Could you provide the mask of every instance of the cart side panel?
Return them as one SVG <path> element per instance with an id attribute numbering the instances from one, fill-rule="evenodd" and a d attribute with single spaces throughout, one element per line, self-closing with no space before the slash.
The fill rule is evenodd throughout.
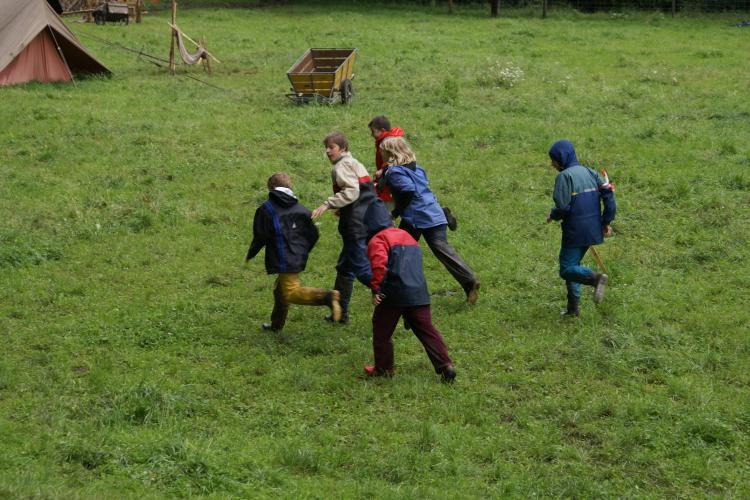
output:
<path id="1" fill-rule="evenodd" d="M 327 74 L 309 73 L 307 74 L 289 74 L 288 76 L 294 91 L 299 94 L 317 94 L 325 96 L 330 96 L 334 87 L 334 74 Z"/>
<path id="2" fill-rule="evenodd" d="M 336 72 L 336 78 L 334 86 L 337 90 L 341 90 L 341 85 L 343 81 L 348 79 L 351 80 L 353 71 L 353 66 L 356 55 L 356 51 L 352 51 L 348 57 L 343 61 L 339 67 Z"/>
<path id="3" fill-rule="evenodd" d="M 292 73 L 296 73 L 300 72 L 300 68 L 305 67 L 308 63 L 311 67 L 313 58 L 312 54 L 312 50 L 308 49 L 289 69 L 286 74 Z"/>
<path id="4" fill-rule="evenodd" d="M 351 80 L 353 76 L 353 69 L 357 54 L 355 49 L 351 54 L 346 61 L 345 68 L 343 71 L 343 78 Z"/>

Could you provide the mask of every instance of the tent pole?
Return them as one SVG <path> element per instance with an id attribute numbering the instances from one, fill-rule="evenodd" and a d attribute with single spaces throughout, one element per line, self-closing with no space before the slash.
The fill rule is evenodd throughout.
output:
<path id="1" fill-rule="evenodd" d="M 67 70 L 68 70 L 71 80 L 76 87 L 77 85 L 73 73 L 70 68 L 58 42 L 54 34 L 54 30 L 48 25 L 48 28 L 52 37 L 59 54 L 63 61 Z"/>

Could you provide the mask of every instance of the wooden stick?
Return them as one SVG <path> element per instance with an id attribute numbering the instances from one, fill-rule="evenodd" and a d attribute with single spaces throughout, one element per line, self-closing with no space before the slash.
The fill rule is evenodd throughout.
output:
<path id="1" fill-rule="evenodd" d="M 179 28 L 175 25 L 171 24 L 170 25 L 173 29 L 177 31 L 184 37 L 196 46 L 196 47 L 201 48 L 217 63 L 221 63 L 218 59 L 205 49 L 205 46 L 203 46 L 196 42 L 192 39 Z"/>
<path id="2" fill-rule="evenodd" d="M 175 61 L 174 60 L 175 38 L 177 34 L 173 28 L 171 34 L 171 41 L 169 59 L 169 63 L 170 72 L 173 76 L 176 71 Z M 172 25 L 176 24 L 176 0 L 172 0 Z"/>
<path id="3" fill-rule="evenodd" d="M 591 246 L 590 249 L 591 253 L 600 269 L 604 274 L 608 274 L 608 272 L 598 252 L 594 246 Z"/>
<path id="4" fill-rule="evenodd" d="M 210 59 L 208 58 L 203 58 L 202 62 L 205 70 L 210 76 L 211 72 Z M 206 38 L 204 35 L 201 40 L 204 48 L 206 44 Z"/>

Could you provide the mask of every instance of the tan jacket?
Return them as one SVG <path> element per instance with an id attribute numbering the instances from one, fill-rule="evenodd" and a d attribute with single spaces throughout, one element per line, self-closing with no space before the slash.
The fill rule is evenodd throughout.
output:
<path id="1" fill-rule="evenodd" d="M 331 174 L 333 185 L 334 195 L 328 198 L 325 203 L 331 208 L 341 208 L 351 204 L 358 200 L 360 193 L 360 184 L 366 177 L 369 181 L 369 174 L 365 167 L 347 151 L 332 167 Z"/>

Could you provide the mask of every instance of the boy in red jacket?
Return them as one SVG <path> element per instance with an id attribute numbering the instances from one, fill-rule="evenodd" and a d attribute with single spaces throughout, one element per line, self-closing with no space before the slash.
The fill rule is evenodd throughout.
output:
<path id="1" fill-rule="evenodd" d="M 383 169 L 388 165 L 383 159 L 379 146 L 386 137 L 404 137 L 404 130 L 396 126 L 392 128 L 390 122 L 387 117 L 381 115 L 373 118 L 368 124 L 371 134 L 375 140 L 375 161 L 376 169 L 375 179 L 379 180 Z M 379 198 L 383 200 L 390 213 L 395 207 L 390 191 L 384 182 L 378 182 L 376 186 Z"/>
<path id="2" fill-rule="evenodd" d="M 388 118 L 381 115 L 373 118 L 368 125 L 370 129 L 371 134 L 375 140 L 376 158 L 375 157 L 376 171 L 374 177 L 378 196 L 384 203 L 390 213 L 396 208 L 390 188 L 386 184 L 384 176 L 384 169 L 390 165 L 383 157 L 380 147 L 381 143 L 387 138 L 392 137 L 404 137 L 404 130 L 398 127 L 392 127 Z M 457 227 L 457 221 L 448 207 L 441 207 L 446 218 L 449 230 L 455 231 Z"/>
<path id="3" fill-rule="evenodd" d="M 422 267 L 422 258 L 418 243 L 406 231 L 392 227 L 391 217 L 381 200 L 377 200 L 368 207 L 365 217 L 368 233 L 367 251 L 372 271 L 371 287 L 373 304 L 375 308 L 373 315 L 373 335 L 374 365 L 365 366 L 365 373 L 370 376 L 391 376 L 394 372 L 394 360 L 392 336 L 401 316 L 408 320 L 412 330 L 422 344 L 436 372 L 441 375 L 443 381 L 452 382 L 456 374 L 441 333 L 433 325 L 431 319 L 430 298 Z"/>

